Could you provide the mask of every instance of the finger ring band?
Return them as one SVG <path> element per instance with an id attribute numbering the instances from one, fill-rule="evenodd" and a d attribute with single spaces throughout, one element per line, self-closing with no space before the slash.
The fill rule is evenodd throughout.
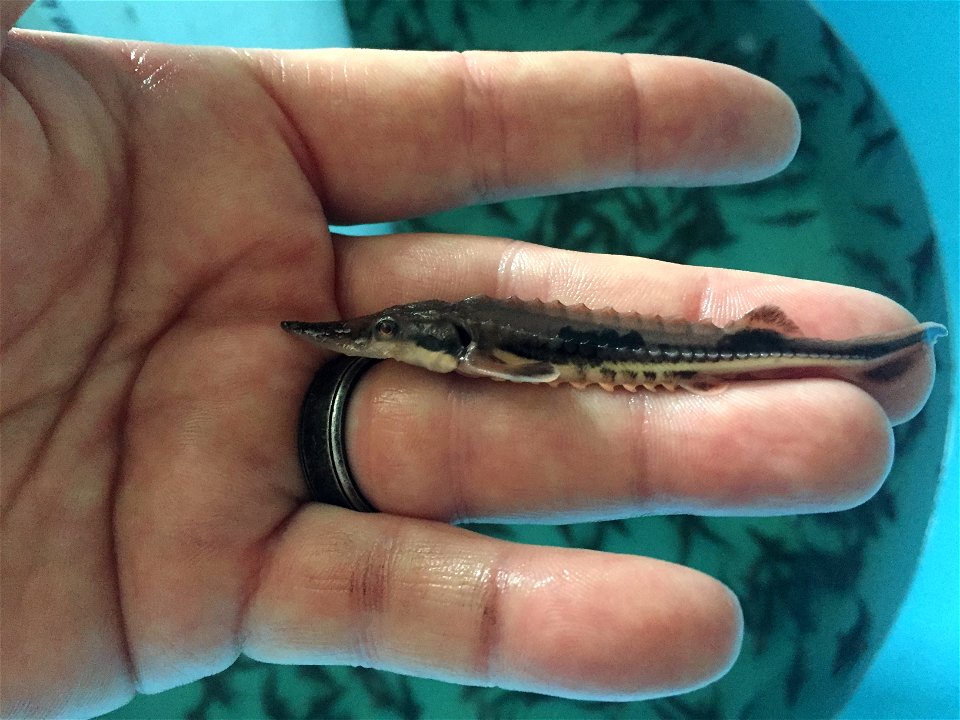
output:
<path id="1" fill-rule="evenodd" d="M 302 405 L 298 429 L 298 450 L 300 463 L 311 500 L 364 512 L 376 512 L 375 508 L 362 494 L 350 470 L 346 455 L 344 435 L 344 418 L 353 388 L 367 370 L 380 361 L 368 358 L 340 356 L 319 369 L 309 386 Z"/>

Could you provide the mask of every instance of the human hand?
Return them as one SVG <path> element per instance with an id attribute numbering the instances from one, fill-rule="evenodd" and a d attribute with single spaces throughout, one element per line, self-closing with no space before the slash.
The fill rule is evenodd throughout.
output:
<path id="1" fill-rule="evenodd" d="M 703 184 L 751 180 L 777 170 L 791 157 L 798 135 L 794 108 L 776 88 L 734 69 L 691 60 L 601 55 L 396 54 L 341 51 L 281 53 L 182 48 L 15 32 L 4 42 L 2 108 L 2 563 L 0 700 L 4 714 L 93 714 L 118 706 L 138 691 L 156 691 L 224 669 L 241 653 L 267 661 L 355 663 L 456 680 L 580 696 L 634 698 L 691 688 L 723 672 L 737 652 L 741 624 L 738 603 L 718 582 L 688 569 L 642 558 L 510 545 L 434 521 L 524 517 L 542 522 L 676 511 L 759 514 L 833 509 L 858 503 L 875 491 L 891 460 L 890 422 L 913 414 L 930 390 L 930 367 L 921 363 L 878 401 L 849 384 L 828 380 L 760 383 L 708 398 L 509 386 L 381 364 L 357 388 L 349 418 L 348 451 L 363 492 L 384 514 L 364 515 L 307 503 L 293 444 L 299 402 L 319 359 L 277 327 L 282 318 L 333 319 L 419 298 L 517 295 L 724 321 L 768 300 L 779 304 L 810 334 L 840 337 L 886 330 L 913 322 L 904 309 L 858 290 L 773 277 L 556 251 L 498 239 L 415 235 L 367 239 L 331 237 L 326 224 L 385 220 L 518 195 L 628 184 Z"/>

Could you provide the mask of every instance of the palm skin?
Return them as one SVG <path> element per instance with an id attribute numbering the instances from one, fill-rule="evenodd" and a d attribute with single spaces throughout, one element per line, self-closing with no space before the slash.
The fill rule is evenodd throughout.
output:
<path id="1" fill-rule="evenodd" d="M 688 570 L 652 561 L 558 550 L 517 548 L 415 517 L 445 520 L 482 516 L 618 515 L 678 506 L 746 508 L 844 507 L 871 495 L 889 463 L 889 418 L 869 395 L 832 380 L 766 390 L 770 406 L 797 405 L 802 442 L 791 441 L 804 469 L 782 479 L 760 467 L 768 489 L 734 464 L 712 489 L 683 483 L 694 472 L 680 462 L 669 492 L 638 484 L 629 464 L 642 456 L 611 421 L 611 446 L 634 447 L 620 484 L 562 489 L 557 468 L 525 471 L 526 495 L 511 475 L 523 470 L 504 448 L 471 465 L 478 479 L 443 498 L 450 477 L 434 468 L 390 465 L 413 446 L 430 462 L 436 412 L 460 394 L 494 404 L 473 416 L 538 414 L 618 413 L 637 420 L 637 401 L 531 388 L 512 389 L 392 367 L 376 370 L 358 391 L 358 415 L 379 431 L 350 431 L 357 471 L 375 505 L 395 514 L 364 516 L 306 504 L 294 448 L 297 409 L 319 358 L 277 328 L 282 319 L 330 319 L 430 295 L 503 294 L 577 296 L 560 284 L 544 291 L 545 268 L 605 262 L 619 273 L 664 276 L 663 268 L 575 258 L 492 240 L 396 239 L 389 255 L 370 242 L 332 238 L 326 220 L 353 222 L 387 219 L 535 189 L 604 186 L 632 179 L 718 182 L 762 176 L 782 165 L 796 146 L 793 106 L 755 79 L 698 63 L 681 66 L 727 100 L 739 85 L 757 112 L 732 110 L 731 137 L 714 143 L 681 113 L 645 116 L 649 134 L 673 128 L 677 141 L 648 147 L 623 109 L 637 100 L 624 86 L 623 62 L 604 56 L 529 61 L 557 64 L 525 81 L 523 59 L 446 56 L 416 61 L 444 82 L 368 88 L 362 78 L 396 66 L 401 79 L 413 60 L 337 53 L 313 56 L 184 49 L 11 33 L 3 47 L 2 163 L 2 602 L 0 700 L 5 715 L 93 714 L 121 705 L 137 691 L 157 691 L 225 668 L 241 653 L 279 662 L 352 662 L 474 682 L 624 699 L 674 691 L 707 682 L 728 667 L 739 645 L 740 608 L 719 583 Z M 802 308 L 814 290 L 801 283 L 717 273 L 708 280 L 677 268 L 660 295 L 635 296 L 604 270 L 604 296 L 574 277 L 581 299 L 691 314 L 689 284 L 704 299 L 713 286 L 731 295 L 778 292 Z M 907 321 L 902 310 L 865 292 L 818 289 L 824 307 L 846 297 L 852 310 L 835 322 L 812 313 L 829 332 L 878 329 Z M 893 416 L 915 413 L 930 386 L 926 365 L 907 378 Z M 458 98 L 466 61 L 482 105 L 462 124 L 463 103 L 445 100 L 446 80 Z M 530 131 L 522 99 L 538 88 L 568 113 L 539 113 L 540 131 Z M 754 413 L 757 402 L 732 390 L 717 412 Z M 475 430 L 487 447 L 507 448 L 509 438 L 487 438 L 512 426 L 504 422 Z M 442 458 L 469 446 L 471 431 L 449 433 Z M 390 114 L 412 88 L 434 113 L 414 108 Z M 686 398 L 642 400 L 662 414 Z M 859 441 L 827 453 L 825 442 L 853 433 Z M 537 463 L 570 443 L 550 437 Z M 558 611 L 559 623 L 530 623 L 549 607 Z M 611 587 L 633 600 L 608 608 Z M 668 62 L 634 60 L 633 74 Z M 414 387 L 427 400 L 404 410 Z M 628 590 L 656 582 L 660 594 Z M 737 132 L 754 121 L 766 131 Z"/>
<path id="2" fill-rule="evenodd" d="M 171 116 L 137 110 L 108 95 L 117 78 L 90 64 L 72 68 L 54 54 L 11 42 L 3 56 L 13 81 L 4 84 L 3 429 L 4 617 L 3 654 L 24 659 L 28 665 L 3 677 L 18 697 L 17 680 L 45 676 L 74 708 L 86 691 L 121 698 L 130 694 L 135 680 L 124 636 L 141 631 L 119 619 L 161 608 L 154 631 L 166 639 L 187 632 L 202 664 L 225 665 L 236 655 L 239 615 L 261 552 L 302 496 L 291 447 L 299 395 L 314 358 L 296 351 L 277 329 L 278 317 L 335 313 L 330 236 L 317 197 L 283 137 L 282 116 L 239 62 L 225 69 L 216 87 L 224 110 L 181 111 L 211 89 L 207 77 L 163 102 Z M 26 649 L 38 632 L 79 641 L 38 653 Z M 130 566 L 121 599 L 119 565 Z M 190 561 L 166 568 L 164 559 L 176 556 Z M 231 105 L 245 108 L 242 116 L 226 112 Z"/>

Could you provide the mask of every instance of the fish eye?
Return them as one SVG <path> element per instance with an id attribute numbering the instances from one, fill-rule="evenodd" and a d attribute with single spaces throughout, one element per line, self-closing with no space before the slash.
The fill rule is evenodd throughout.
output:
<path id="1" fill-rule="evenodd" d="M 395 337 L 399 331 L 398 323 L 393 318 L 385 317 L 378 320 L 374 327 L 375 332 L 377 336 L 382 339 L 389 339 Z"/>
<path id="2" fill-rule="evenodd" d="M 454 328 L 461 348 L 465 349 L 470 346 L 473 341 L 473 337 L 467 328 L 455 323 Z"/>

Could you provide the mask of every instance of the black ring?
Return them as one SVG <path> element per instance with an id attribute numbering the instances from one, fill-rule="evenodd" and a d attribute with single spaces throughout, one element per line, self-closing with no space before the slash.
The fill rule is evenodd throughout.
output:
<path id="1" fill-rule="evenodd" d="M 353 388 L 367 370 L 380 361 L 368 358 L 341 356 L 319 368 L 308 389 L 302 405 L 298 430 L 298 452 L 301 466 L 311 500 L 364 512 L 377 512 L 359 489 L 350 470 L 344 443 L 344 416 Z"/>

